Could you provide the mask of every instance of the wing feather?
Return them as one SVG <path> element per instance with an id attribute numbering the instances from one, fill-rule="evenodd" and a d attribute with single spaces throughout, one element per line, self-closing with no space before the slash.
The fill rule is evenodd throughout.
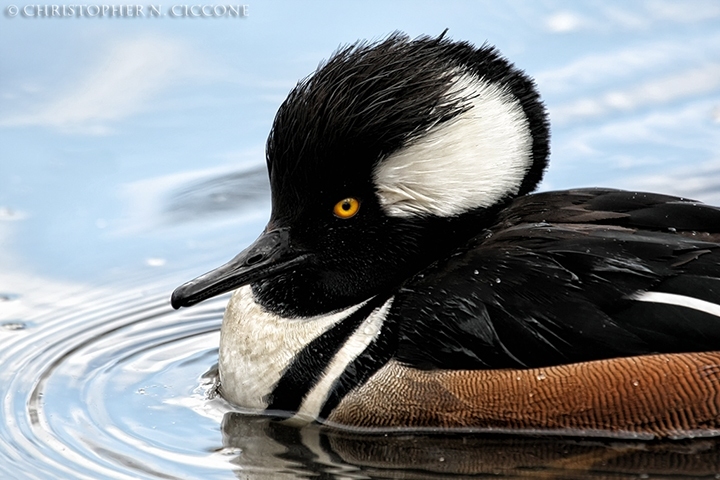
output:
<path id="1" fill-rule="evenodd" d="M 391 315 L 401 324 L 397 359 L 418 368 L 527 368 L 644 354 L 720 350 L 720 317 L 690 307 L 639 300 L 638 295 L 650 291 L 663 292 L 720 304 L 720 213 L 720 209 L 677 197 L 612 190 L 588 189 L 523 196 L 504 211 L 496 226 L 488 233 L 474 239 L 449 258 L 434 265 L 406 285 L 396 297 Z"/>

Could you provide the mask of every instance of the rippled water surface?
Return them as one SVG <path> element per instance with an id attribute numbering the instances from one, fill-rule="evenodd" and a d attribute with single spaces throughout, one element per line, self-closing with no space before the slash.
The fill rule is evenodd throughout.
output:
<path id="1" fill-rule="evenodd" d="M 0 336 L 3 399 L 2 414 L 8 428 L 0 438 L 4 453 L 9 457 L 0 467 L 6 478 L 22 478 L 26 475 L 50 478 L 54 475 L 89 478 L 134 476 L 168 478 L 181 477 L 191 472 L 199 476 L 229 468 L 228 458 L 221 452 L 217 429 L 220 412 L 215 402 L 207 400 L 206 393 L 212 383 L 212 377 L 202 377 L 215 360 L 218 337 L 218 322 L 224 305 L 215 301 L 189 316 L 170 314 L 164 289 L 149 287 L 142 290 L 131 289 L 120 294 L 106 294 L 83 298 L 83 304 L 55 310 L 49 315 L 25 318 Z"/>
<path id="2" fill-rule="evenodd" d="M 235 411 L 213 391 L 220 323 L 227 295 L 178 312 L 169 307 L 172 288 L 230 259 L 260 233 L 268 216 L 270 202 L 262 149 L 276 109 L 291 87 L 341 44 L 403 30 L 412 35 L 437 34 L 449 27 L 449 36 L 479 44 L 489 41 L 537 79 L 553 123 L 553 156 L 542 189 L 597 186 L 655 190 L 720 204 L 720 4 L 714 0 L 689 2 L 446 2 L 442 7 L 436 2 L 250 3 L 247 18 L 43 18 L 11 15 L 5 6 L 0 21 L 0 393 L 0 478 L 415 478 L 483 476 L 522 478 L 720 478 L 720 443 L 713 439 L 661 442 L 461 435 L 356 435 L 310 426 L 300 430 Z"/>

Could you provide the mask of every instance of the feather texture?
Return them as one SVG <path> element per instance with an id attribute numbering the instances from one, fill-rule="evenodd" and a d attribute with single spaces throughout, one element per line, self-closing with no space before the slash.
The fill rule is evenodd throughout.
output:
<path id="1" fill-rule="evenodd" d="M 662 292 L 720 307 L 720 234 L 720 208 L 669 196 L 612 190 L 588 189 L 537 194 L 520 198 L 504 210 L 497 224 L 445 259 L 433 265 L 404 286 L 396 298 L 391 316 L 401 323 L 397 359 L 416 368 L 529 368 L 644 354 L 692 352 L 720 349 L 720 319 L 711 308 L 694 308 L 692 302 L 670 304 L 640 296 L 645 292 Z"/>

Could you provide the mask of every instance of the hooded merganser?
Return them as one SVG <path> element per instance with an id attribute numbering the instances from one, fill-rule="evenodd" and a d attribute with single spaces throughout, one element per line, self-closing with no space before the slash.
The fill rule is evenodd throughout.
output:
<path id="1" fill-rule="evenodd" d="M 278 110 L 267 144 L 267 162 L 272 194 L 271 219 L 259 238 L 230 262 L 179 287 L 171 296 L 174 309 L 235 289 L 222 323 L 219 356 L 220 390 L 227 400 L 249 409 L 288 416 L 291 423 L 315 421 L 352 428 L 462 429 L 623 436 L 684 436 L 720 434 L 720 209 L 690 200 L 657 194 L 593 188 L 530 194 L 542 177 L 549 152 L 549 124 L 533 81 L 490 47 L 430 37 L 411 39 L 395 33 L 377 43 L 358 43 L 342 49 L 294 88 Z"/>

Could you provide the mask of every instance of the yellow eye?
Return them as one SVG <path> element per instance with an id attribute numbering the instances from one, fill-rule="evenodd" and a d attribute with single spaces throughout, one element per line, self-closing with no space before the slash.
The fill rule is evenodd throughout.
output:
<path id="1" fill-rule="evenodd" d="M 348 219 L 354 216 L 358 212 L 360 205 L 359 201 L 355 198 L 346 198 L 337 203 L 334 207 L 333 211 L 336 216 L 343 219 Z"/>

